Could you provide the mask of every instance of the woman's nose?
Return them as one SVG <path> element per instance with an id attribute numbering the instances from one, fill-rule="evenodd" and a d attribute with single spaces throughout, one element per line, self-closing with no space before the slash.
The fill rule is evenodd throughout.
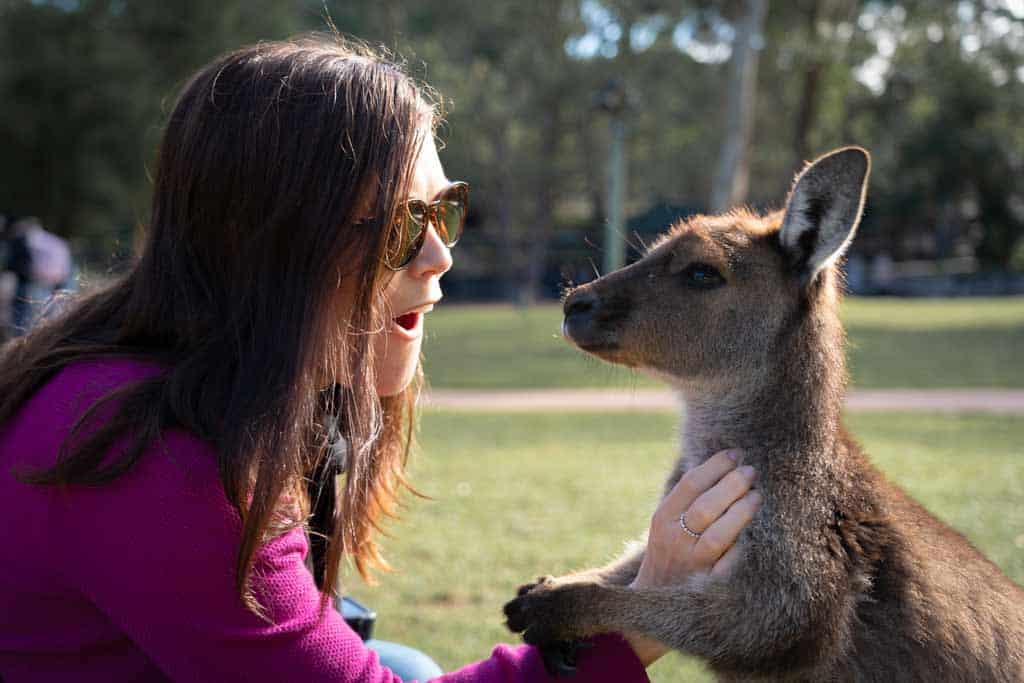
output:
<path id="1" fill-rule="evenodd" d="M 441 239 L 432 222 L 430 222 L 422 249 L 410 265 L 410 268 L 416 276 L 432 275 L 443 275 L 452 267 L 453 261 L 450 250 Z"/>

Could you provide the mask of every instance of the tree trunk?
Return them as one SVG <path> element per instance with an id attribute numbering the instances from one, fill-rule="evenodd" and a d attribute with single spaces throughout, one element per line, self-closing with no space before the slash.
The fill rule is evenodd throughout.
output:
<path id="1" fill-rule="evenodd" d="M 794 134 L 794 171 L 800 171 L 810 155 L 809 138 L 817 113 L 817 95 L 820 78 L 824 65 L 816 34 L 816 27 L 822 4 L 814 1 L 807 12 L 805 28 L 808 52 L 803 70 L 800 98 L 797 113 Z"/>
<path id="2" fill-rule="evenodd" d="M 513 220 L 510 201 L 498 201 L 499 251 L 506 256 L 501 261 L 501 295 L 504 300 L 514 301 L 518 282 L 515 259 L 511 257 L 515 253 L 512 237 Z M 496 139 L 495 150 L 499 196 L 505 198 L 514 196 L 507 137 L 508 133 L 507 127 L 502 127 Z"/>
<path id="3" fill-rule="evenodd" d="M 553 223 L 555 199 L 555 186 L 557 181 L 556 164 L 558 145 L 561 135 L 561 123 L 558 98 L 554 93 L 549 93 L 542 108 L 541 122 L 540 147 L 542 158 L 549 160 L 538 175 L 534 192 L 536 199 L 536 211 L 533 224 L 528 232 L 530 242 L 527 251 L 527 279 L 522 294 L 523 304 L 535 304 L 540 297 L 542 280 L 546 263 L 548 242 L 553 232 Z"/>
<path id="4" fill-rule="evenodd" d="M 821 61 L 815 60 L 804 70 L 801 97 L 796 119 L 796 126 L 794 142 L 795 167 L 797 171 L 801 170 L 805 161 L 809 160 L 810 153 L 809 144 L 809 137 L 817 112 L 817 92 L 823 65 Z"/>
<path id="5" fill-rule="evenodd" d="M 762 31 L 769 0 L 744 0 L 745 13 L 738 23 L 733 49 L 725 115 L 725 137 L 713 186 L 710 204 L 713 211 L 720 212 L 746 200 L 749 181 L 749 144 L 753 127 L 755 109 L 759 47 L 755 43 Z"/>

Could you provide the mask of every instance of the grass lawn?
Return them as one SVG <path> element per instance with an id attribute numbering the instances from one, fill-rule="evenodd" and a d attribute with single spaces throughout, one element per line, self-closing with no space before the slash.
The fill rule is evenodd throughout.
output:
<path id="1" fill-rule="evenodd" d="M 412 480 L 432 501 L 411 500 L 403 522 L 390 528 L 394 535 L 384 546 L 397 572 L 382 576 L 378 589 L 351 582 L 353 594 L 379 611 L 378 637 L 410 643 L 428 651 L 448 670 L 488 655 L 494 643 L 516 641 L 503 627 L 500 610 L 517 585 L 537 575 L 599 564 L 620 552 L 623 542 L 644 530 L 675 449 L 675 418 L 667 413 L 479 414 L 432 410 L 423 415 L 422 452 L 411 463 Z M 1019 583 L 1024 577 L 1024 421 L 1012 417 L 887 414 L 852 414 L 849 424 L 878 464 L 941 518 L 953 524 Z M 710 680 L 697 663 L 671 655 L 651 669 L 655 682 Z"/>
<path id="2" fill-rule="evenodd" d="M 850 339 L 849 359 L 854 388 L 1024 387 L 1024 296 L 1015 298 L 914 300 L 849 298 L 844 304 L 843 313 Z M 427 318 L 425 366 L 431 385 L 440 388 L 513 388 L 659 386 L 656 382 L 625 369 L 604 364 L 572 349 L 560 336 L 561 312 L 557 303 L 522 309 L 506 306 L 441 306 Z"/>

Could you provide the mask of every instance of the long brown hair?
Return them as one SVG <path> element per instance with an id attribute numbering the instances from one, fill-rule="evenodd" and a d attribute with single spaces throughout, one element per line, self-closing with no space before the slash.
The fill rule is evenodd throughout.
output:
<path id="1" fill-rule="evenodd" d="M 114 391 L 78 420 L 52 469 L 20 475 L 37 484 L 101 485 L 128 471 L 165 428 L 182 427 L 215 445 L 223 488 L 244 522 L 236 578 L 240 596 L 258 610 L 248 585 L 254 554 L 266 537 L 300 523 L 312 505 L 321 538 L 317 578 L 325 597 L 333 592 L 343 555 L 366 577 L 372 568 L 386 568 L 374 538 L 382 518 L 394 512 L 412 436 L 413 410 L 420 377 L 402 395 L 380 399 L 375 392 L 371 336 L 385 324 L 382 255 L 396 243 L 395 215 L 408 190 L 414 163 L 425 135 L 432 135 L 437 113 L 431 94 L 391 61 L 353 41 L 317 37 L 288 42 L 263 43 L 228 54 L 199 71 L 183 89 L 167 124 L 159 151 L 150 222 L 140 258 L 127 275 L 76 302 L 67 313 L 8 345 L 0 357 L 0 423 L 7 421 L 32 394 L 65 365 L 89 357 L 135 357 L 159 362 L 167 372 Z M 335 506 L 327 420 L 340 415 L 339 431 L 347 443 L 344 484 Z M 132 434 L 132 447 L 115 459 L 103 459 L 114 442 L 123 434 Z M 115 417 L 89 425 L 104 403 L 116 401 Z M 304 501 L 297 516 L 281 517 L 288 501 Z M 338 291 L 349 292 L 350 310 L 337 311 Z M 342 379 L 337 386 L 325 386 L 325 377 Z"/>

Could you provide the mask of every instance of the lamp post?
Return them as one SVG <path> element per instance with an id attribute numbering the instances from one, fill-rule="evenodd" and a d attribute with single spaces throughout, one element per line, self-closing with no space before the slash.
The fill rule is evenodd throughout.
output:
<path id="1" fill-rule="evenodd" d="M 625 116 L 629 107 L 629 97 L 624 83 L 619 79 L 611 79 L 598 93 L 596 99 L 598 108 L 610 114 L 611 143 L 609 153 L 608 177 L 605 207 L 605 229 L 603 263 L 603 272 L 608 273 L 621 267 L 625 264 L 624 209 L 626 182 L 626 168 L 625 145 L 626 131 Z"/>

